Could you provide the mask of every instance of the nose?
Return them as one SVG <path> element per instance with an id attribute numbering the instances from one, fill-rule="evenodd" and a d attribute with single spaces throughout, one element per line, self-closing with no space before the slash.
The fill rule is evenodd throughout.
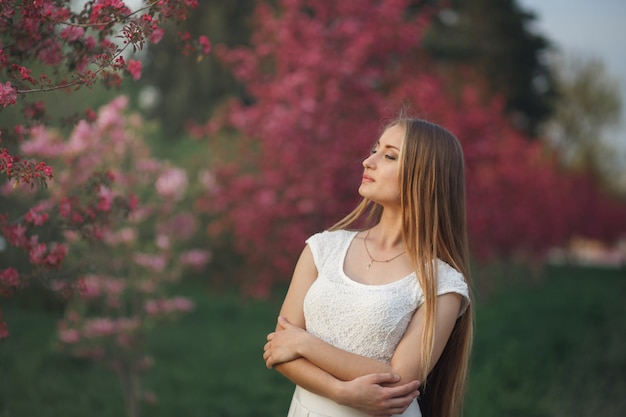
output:
<path id="1" fill-rule="evenodd" d="M 375 154 L 373 153 L 363 160 L 362 164 L 364 168 L 370 168 L 370 169 L 374 167 L 374 161 L 373 161 Z"/>

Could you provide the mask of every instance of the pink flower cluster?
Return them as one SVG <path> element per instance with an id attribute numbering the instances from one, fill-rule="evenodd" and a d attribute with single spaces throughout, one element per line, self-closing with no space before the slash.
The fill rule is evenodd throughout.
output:
<path id="1" fill-rule="evenodd" d="M 7 297 L 11 295 L 14 290 L 19 286 L 19 275 L 18 271 L 14 268 L 7 268 L 3 270 L 0 270 L 0 296 L 4 296 Z"/>
<path id="2" fill-rule="evenodd" d="M 10 82 L 8 80 L 5 84 L 0 83 L 0 104 L 4 107 L 10 106 L 16 104 L 17 100 L 17 92 Z"/>
<path id="3" fill-rule="evenodd" d="M 184 297 L 176 297 L 172 298 L 166 298 L 151 300 L 147 300 L 144 305 L 144 309 L 147 314 L 151 316 L 164 315 L 172 315 L 172 314 L 189 312 L 193 310 L 195 306 L 192 300 Z"/>
<path id="4" fill-rule="evenodd" d="M 195 249 L 193 250 L 186 251 L 180 254 L 180 263 L 185 266 L 197 271 L 202 271 L 210 261 L 212 256 L 211 252 L 205 250 Z"/>
<path id="5" fill-rule="evenodd" d="M 22 184 L 30 184 L 32 186 L 36 184 L 41 185 L 46 183 L 46 181 L 52 179 L 52 168 L 44 162 L 36 162 L 29 160 L 22 160 L 19 156 L 11 155 L 7 149 L 0 147 L 0 173 L 5 173 L 9 179 L 15 179 L 15 185 Z"/>
<path id="6" fill-rule="evenodd" d="M 125 280 L 117 278 L 113 278 L 102 275 L 90 274 L 80 278 L 79 277 L 78 284 L 79 295 L 86 300 L 92 300 L 97 298 L 104 297 L 106 305 L 110 307 L 121 307 L 121 300 L 120 298 L 126 289 L 127 285 Z"/>
<path id="7" fill-rule="evenodd" d="M 16 104 L 20 95 L 84 85 L 92 85 L 98 78 L 110 85 L 118 85 L 121 81 L 120 72 L 127 70 L 135 80 L 141 76 L 141 64 L 134 59 L 126 63 L 121 53 L 131 44 L 135 52 L 147 43 L 160 41 L 164 33 L 163 26 L 170 20 L 184 20 L 193 8 L 198 7 L 198 2 L 185 0 L 152 1 L 149 6 L 132 12 L 123 0 L 98 0 L 84 3 L 82 10 L 72 9 L 64 2 L 45 0 L 23 2 L 16 0 L 5 0 L 0 3 L 0 32 L 5 33 L 5 43 L 0 46 L 0 72 L 5 71 L 9 81 L 0 84 L 0 104 L 4 107 Z M 30 65 L 41 64 L 54 67 L 53 76 L 43 73 L 37 78 L 33 77 L 31 68 L 25 67 L 22 63 Z M 207 54 L 211 46 L 204 36 L 198 42 L 203 52 Z M 115 37 L 124 38 L 124 45 L 118 48 L 111 40 Z M 88 63 L 96 63 L 96 69 L 87 69 Z M 61 65 L 64 61 L 74 65 Z M 71 67 L 70 71 L 63 71 L 67 67 Z M 98 36 L 91 36 L 93 31 Z"/>
<path id="8" fill-rule="evenodd" d="M 7 223 L 7 216 L 0 216 L 0 232 L 12 246 L 23 249 L 28 252 L 30 263 L 38 267 L 51 268 L 60 268 L 60 267 L 68 253 L 68 247 L 64 243 L 52 242 L 47 243 L 39 241 L 39 236 L 35 234 L 29 236 L 26 227 L 20 223 L 14 224 Z M 47 217 L 40 215 L 34 215 L 31 222 L 41 224 L 42 220 Z"/>
<path id="9" fill-rule="evenodd" d="M 136 253 L 133 255 L 133 259 L 136 264 L 152 271 L 158 273 L 163 271 L 167 265 L 168 259 L 163 255 L 159 255 L 143 253 Z"/>
<path id="10" fill-rule="evenodd" d="M 115 337 L 119 341 L 128 340 L 121 336 L 131 334 L 139 329 L 141 325 L 141 320 L 137 317 L 124 317 L 117 319 L 113 319 L 109 317 L 97 317 L 80 321 L 80 318 L 63 320 L 58 323 L 58 329 L 59 339 L 62 343 L 69 344 L 76 344 L 85 339 L 94 339 L 110 337 Z"/>
<path id="11" fill-rule="evenodd" d="M 567 241 L 575 234 L 612 241 L 626 232 L 626 205 L 617 199 L 605 196 L 600 185 L 593 182 L 593 174 L 566 173 L 559 167 L 553 154 L 541 141 L 525 138 L 506 115 L 502 97 L 486 97 L 481 76 L 459 71 L 454 76 L 455 93 L 450 92 L 450 78 L 431 63 L 422 41 L 429 28 L 436 8 L 417 8 L 407 19 L 408 0 L 308 1 L 281 1 L 281 14 L 263 1 L 255 10 L 255 34 L 249 46 L 218 51 L 253 99 L 252 104 L 236 102 L 205 128 L 212 133 L 217 126 L 240 131 L 236 159 L 218 158 L 222 163 L 213 169 L 220 187 L 216 192 L 208 192 L 198 206 L 206 209 L 215 220 L 208 229 L 216 239 L 224 232 L 233 236 L 235 250 L 247 260 L 241 275 L 252 292 L 265 296 L 279 276 L 288 277 L 306 236 L 327 227 L 354 208 L 362 169 L 360 164 L 379 131 L 381 119 L 391 119 L 396 111 L 408 104 L 415 115 L 422 115 L 457 134 L 465 155 L 469 231 L 473 255 L 483 258 L 516 254 L 541 257 L 546 249 Z"/>
<path id="12" fill-rule="evenodd" d="M 171 167 L 164 170 L 161 175 L 157 178 L 155 186 L 158 193 L 164 198 L 176 201 L 180 200 L 184 196 L 188 183 L 186 171 L 180 168 Z"/>

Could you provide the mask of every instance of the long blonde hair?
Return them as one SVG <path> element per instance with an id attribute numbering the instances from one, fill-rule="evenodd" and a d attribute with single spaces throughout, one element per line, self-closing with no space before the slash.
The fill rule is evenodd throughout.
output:
<path id="1" fill-rule="evenodd" d="M 454 417 L 460 414 L 463 404 L 473 332 L 473 312 L 470 304 L 464 314 L 457 319 L 451 335 L 437 363 L 432 364 L 436 310 L 437 284 L 437 259 L 441 259 L 461 273 L 470 287 L 469 254 L 467 236 L 465 196 L 464 163 L 461 145 L 454 135 L 439 125 L 424 120 L 409 118 L 403 115 L 386 125 L 386 129 L 399 124 L 406 129 L 399 166 L 399 173 L 403 244 L 414 267 L 425 298 L 422 308 L 426 309 L 425 324 L 421 352 L 422 375 L 428 375 L 422 387 L 421 406 L 424 417 Z M 379 222 L 383 207 L 365 197 L 352 212 L 333 226 L 331 230 L 344 229 L 364 221 L 364 225 L 371 226 Z"/>

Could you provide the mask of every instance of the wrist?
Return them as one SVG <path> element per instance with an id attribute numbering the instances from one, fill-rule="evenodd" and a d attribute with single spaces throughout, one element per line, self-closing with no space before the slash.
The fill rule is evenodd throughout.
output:
<path id="1" fill-rule="evenodd" d="M 296 353 L 301 357 L 308 359 L 308 354 L 311 350 L 311 344 L 315 342 L 315 338 L 311 336 L 308 332 L 302 332 L 299 342 L 296 344 L 295 349 Z"/>
<path id="2" fill-rule="evenodd" d="M 348 392 L 346 388 L 346 383 L 343 381 L 334 378 L 332 385 L 333 385 L 331 390 L 332 394 L 332 398 L 329 398 L 340 405 L 348 405 L 349 401 L 348 400 Z"/>

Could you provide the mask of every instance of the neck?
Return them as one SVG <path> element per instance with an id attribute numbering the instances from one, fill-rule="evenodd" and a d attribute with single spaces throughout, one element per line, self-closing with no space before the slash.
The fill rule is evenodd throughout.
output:
<path id="1" fill-rule="evenodd" d="M 402 219 L 399 210 L 393 211 L 386 209 L 384 209 L 379 223 L 371 229 L 370 239 L 377 241 L 382 248 L 393 248 L 398 246 L 402 246 Z"/>

